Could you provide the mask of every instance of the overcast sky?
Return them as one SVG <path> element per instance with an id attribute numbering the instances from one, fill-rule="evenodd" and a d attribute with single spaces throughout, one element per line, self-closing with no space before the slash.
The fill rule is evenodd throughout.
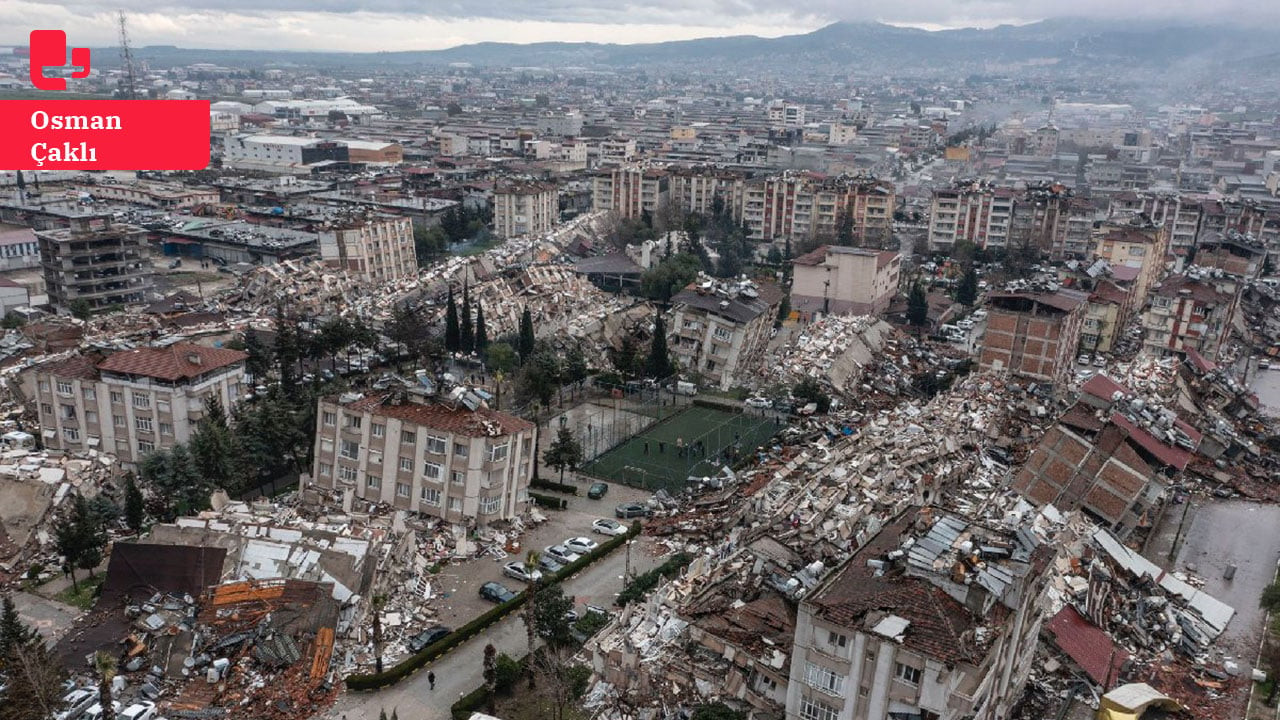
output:
<path id="1" fill-rule="evenodd" d="M 24 44 L 29 29 L 64 28 L 73 44 L 101 46 L 116 44 L 115 9 L 128 10 L 130 34 L 135 45 L 165 44 L 196 48 L 299 49 L 361 51 L 435 49 L 481 41 L 532 42 L 555 40 L 633 43 L 740 34 L 775 36 L 806 32 L 837 20 L 872 20 L 931 29 L 1031 22 L 1064 14 L 1109 19 L 1280 22 L 1280 0 L 1021 0 L 899 0 L 892 2 L 857 0 L 812 0 L 793 4 L 757 0 L 293 0 L 0 0 L 0 44 Z"/>

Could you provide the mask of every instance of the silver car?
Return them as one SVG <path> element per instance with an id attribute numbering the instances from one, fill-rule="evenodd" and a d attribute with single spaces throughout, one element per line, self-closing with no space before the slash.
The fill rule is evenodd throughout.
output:
<path id="1" fill-rule="evenodd" d="M 507 576 L 527 583 L 540 581 L 542 578 L 542 572 L 537 569 L 528 570 L 523 562 L 512 562 L 505 565 L 503 569 L 503 574 Z"/>

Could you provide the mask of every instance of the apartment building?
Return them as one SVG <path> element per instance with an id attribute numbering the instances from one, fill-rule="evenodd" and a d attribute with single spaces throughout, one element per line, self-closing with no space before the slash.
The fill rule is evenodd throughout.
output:
<path id="1" fill-rule="evenodd" d="M 128 183 L 106 182 L 91 184 L 76 184 L 74 188 L 76 192 L 90 195 L 95 200 L 107 200 L 125 202 L 136 205 L 165 209 L 187 208 L 202 204 L 215 204 L 220 202 L 220 192 L 216 189 L 193 188 L 171 183 L 160 183 L 149 181 L 137 181 Z"/>
<path id="2" fill-rule="evenodd" d="M 979 181 L 956 183 L 952 188 L 935 189 L 931 204 L 928 238 L 930 252 L 949 252 L 958 241 L 968 241 L 981 248 L 1004 249 L 1009 245 L 1010 227 L 1015 205 L 1015 191 L 1009 188 L 997 188 L 988 183 Z"/>
<path id="3" fill-rule="evenodd" d="M 543 135 L 559 137 L 575 137 L 581 135 L 584 123 L 584 117 L 576 110 L 562 113 L 546 112 L 538 116 L 536 128 L 539 135 Z"/>
<path id="4" fill-rule="evenodd" d="M 146 247 L 145 233 L 141 228 L 112 222 L 110 216 L 79 216 L 71 218 L 69 228 L 36 231 L 44 278 L 50 304 L 64 310 L 81 300 L 94 310 L 113 306 L 136 304 L 144 301 L 152 286 L 151 278 L 152 270 Z"/>
<path id="5" fill-rule="evenodd" d="M 318 486 L 336 490 L 352 490 L 357 497 L 472 527 L 517 517 L 526 510 L 534 460 L 535 426 L 526 420 L 490 409 L 477 399 L 438 398 L 406 387 L 365 395 L 354 393 L 320 399 L 318 406 L 313 478 Z"/>
<path id="6" fill-rule="evenodd" d="M 1168 278 L 1151 293 L 1151 301 L 1142 318 L 1144 348 L 1158 356 L 1181 355 L 1192 348 L 1208 360 L 1216 360 L 1223 342 L 1227 336 L 1236 309 L 1238 293 L 1225 291 L 1208 280 L 1190 275 L 1181 275 Z"/>
<path id="7" fill-rule="evenodd" d="M 557 187 L 554 183 L 532 182 L 499 183 L 494 192 L 494 231 L 497 236 L 504 239 L 519 236 L 544 233 L 554 226 L 559 216 Z"/>
<path id="8" fill-rule="evenodd" d="M 883 242 L 891 237 L 895 194 L 893 186 L 870 177 L 846 175 L 828 177 L 815 174 L 788 171 L 778 175 L 744 181 L 734 196 L 734 218 L 743 223 L 752 239 L 768 242 L 789 238 L 795 241 L 807 239 L 835 240 L 842 220 L 850 223 L 854 242 L 860 245 Z"/>
<path id="9" fill-rule="evenodd" d="M 672 320 L 668 330 L 671 353 L 682 369 L 697 373 L 710 385 L 727 391 L 737 383 L 736 373 L 742 368 L 752 366 L 764 351 L 783 296 L 782 290 L 772 283 L 732 282 L 714 281 L 703 277 L 672 298 Z"/>
<path id="10" fill-rule="evenodd" d="M 19 270 L 32 268 L 40 266 L 40 253 L 38 240 L 33 229 L 26 226 L 0 223 L 0 271 Z"/>
<path id="11" fill-rule="evenodd" d="M 806 115 L 804 106 L 780 102 L 775 102 L 766 107 L 766 115 L 770 125 L 796 128 L 801 127 L 805 124 Z"/>
<path id="12" fill-rule="evenodd" d="M 618 165 L 597 172 L 592 176 L 593 210 L 611 212 L 624 219 L 639 218 L 644 211 L 652 213 L 669 199 L 670 176 L 665 170 L 638 166 L 626 166 Z"/>
<path id="13" fill-rule="evenodd" d="M 1073 367 L 1088 296 L 1085 292 L 1048 285 L 1029 289 L 993 292 L 988 297 L 988 320 L 979 361 L 981 371 L 1007 371 L 1014 375 L 1042 382 L 1064 385 Z"/>
<path id="14" fill-rule="evenodd" d="M 416 277 L 418 270 L 412 220 L 408 218 L 386 216 L 377 218 L 359 217 L 336 223 L 319 231 L 318 240 L 322 259 L 331 267 L 343 269 L 352 275 L 376 283 Z"/>
<path id="15" fill-rule="evenodd" d="M 901 718 L 930 718 L 934 720 L 1000 720 L 1009 716 L 1025 685 L 1044 618 L 1042 606 L 1052 548 L 1035 544 L 1033 533 L 985 528 L 929 508 L 907 508 L 801 600 L 797 616 L 786 701 L 785 720 L 897 720 Z"/>
<path id="16" fill-rule="evenodd" d="M 818 314 L 878 315 L 886 310 L 898 289 L 901 267 L 901 254 L 894 251 L 879 251 L 849 247 L 824 245 L 793 260 L 793 278 L 790 303 L 792 311 L 798 313 L 802 321 L 809 322 Z"/>
<path id="17" fill-rule="evenodd" d="M 1056 259 L 1064 258 L 1068 242 L 1068 232 L 1071 203 L 1073 193 L 1071 189 L 1059 183 L 1030 183 L 1016 202 L 1009 228 L 1008 243 L 1016 248 L 1034 247 Z"/>
<path id="18" fill-rule="evenodd" d="M 164 347 L 148 347 L 105 354 L 86 353 L 32 367 L 21 375 L 24 395 L 36 406 L 45 447 L 68 452 L 95 450 L 115 454 L 122 462 L 136 463 L 153 451 L 188 442 L 211 397 L 216 397 L 228 412 L 244 394 L 246 352 L 178 343 Z"/>
<path id="19" fill-rule="evenodd" d="M 1133 274 L 1133 307 L 1140 307 L 1144 304 L 1148 293 L 1164 272 L 1169 237 L 1167 227 L 1152 222 L 1147 216 L 1138 214 L 1123 222 L 1110 221 L 1103 224 L 1097 233 L 1095 255 L 1108 263 L 1117 277 L 1127 279 L 1131 274 L 1123 272 L 1123 268 L 1130 268 Z"/>
<path id="20" fill-rule="evenodd" d="M 734 206 L 733 199 L 744 178 L 743 174 L 711 167 L 697 166 L 693 167 L 670 168 L 669 198 L 672 204 L 688 212 L 710 215 L 714 212 L 716 198 L 719 198 L 724 207 L 730 209 Z"/>

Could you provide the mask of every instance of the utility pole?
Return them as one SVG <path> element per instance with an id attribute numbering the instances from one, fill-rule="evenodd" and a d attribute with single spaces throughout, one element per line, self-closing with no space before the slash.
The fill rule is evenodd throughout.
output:
<path id="1" fill-rule="evenodd" d="M 133 100 L 137 99 L 136 82 L 133 60 L 127 30 L 127 16 L 121 9 L 118 13 L 118 20 L 121 51 L 122 69 L 125 75 L 123 92 L 125 99 Z"/>

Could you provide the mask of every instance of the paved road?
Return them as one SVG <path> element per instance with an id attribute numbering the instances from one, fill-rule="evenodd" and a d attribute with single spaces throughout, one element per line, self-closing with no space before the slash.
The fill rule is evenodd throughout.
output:
<path id="1" fill-rule="evenodd" d="M 493 643 L 499 652 L 521 658 L 527 651 L 527 633 L 517 612 L 396 685 L 376 692 L 343 694 L 332 709 L 322 717 L 332 720 L 377 720 L 380 710 L 385 708 L 389 717 L 393 708 L 398 710 L 399 717 L 414 720 L 448 720 L 452 703 L 481 685 L 483 651 L 486 643 Z M 627 556 L 625 549 L 620 549 L 567 582 L 564 589 L 574 596 L 578 607 L 588 603 L 610 608 L 613 598 L 620 589 Z M 660 563 L 660 559 L 651 556 L 652 540 L 641 537 L 631 549 L 631 572 L 644 572 Z M 436 674 L 436 687 L 431 691 L 427 679 L 428 669 Z"/>

